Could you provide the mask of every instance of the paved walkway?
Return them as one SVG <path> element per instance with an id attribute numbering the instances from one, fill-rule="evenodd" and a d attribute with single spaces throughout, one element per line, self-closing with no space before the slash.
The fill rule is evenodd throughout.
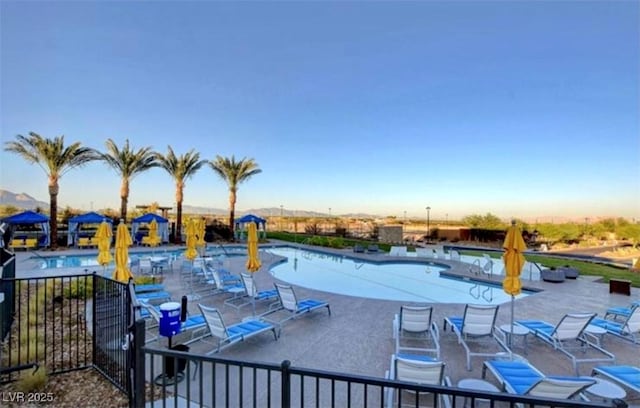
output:
<path id="1" fill-rule="evenodd" d="M 393 352 L 392 321 L 403 303 L 340 295 L 296 287 L 297 296 L 318 298 L 330 302 L 332 315 L 328 316 L 324 309 L 286 324 L 278 341 L 267 335 L 255 337 L 244 343 L 225 349 L 219 356 L 278 364 L 284 360 L 290 360 L 294 366 L 380 377 L 389 369 L 390 357 Z M 601 317 L 609 306 L 629 305 L 632 300 L 640 300 L 640 289 L 633 287 L 631 297 L 619 294 L 610 294 L 608 285 L 594 282 L 591 276 L 556 284 L 544 282 L 524 282 L 525 285 L 541 289 L 539 293 L 515 301 L 516 319 L 541 319 L 555 324 L 567 312 L 597 312 Z M 456 383 L 463 378 L 481 378 L 482 358 L 472 358 L 472 371 L 466 371 L 464 350 L 457 342 L 454 333 L 441 331 L 441 357 L 446 363 L 446 374 Z M 529 335 L 527 359 L 545 374 L 571 375 L 573 371 L 570 359 Z M 612 337 L 606 337 L 602 346 L 616 355 L 618 364 L 640 365 L 640 346 Z M 227 324 L 235 323 L 251 313 L 251 307 L 245 307 L 239 312 L 223 305 L 226 295 L 205 296 L 200 300 L 203 304 L 220 308 Z M 269 265 L 279 260 L 274 256 L 261 251 L 263 268 L 254 275 L 259 289 L 271 289 L 275 278 L 269 273 Z M 173 272 L 165 273 L 165 284 L 176 300 L 190 291 L 180 280 L 180 261 L 176 261 Z M 444 316 L 462 315 L 465 306 L 451 299 L 450 303 L 433 304 L 435 320 L 441 329 Z M 18 269 L 21 276 L 43 273 L 27 269 L 33 262 L 27 254 L 18 254 Z M 233 272 L 244 271 L 245 257 L 228 257 L 224 264 Z M 380 260 L 392 258 L 385 255 L 354 254 L 350 251 L 332 249 L 332 253 Z M 498 325 L 509 323 L 510 308 L 508 303 L 501 305 L 498 315 Z M 469 274 L 468 265 L 449 261 L 453 273 Z M 211 344 L 199 342 L 191 344 L 191 352 L 205 352 L 211 349 Z M 627 401 L 632 404 L 640 404 L 640 395 L 629 391 Z M 580 374 L 589 375 L 594 364 L 580 364 Z M 513 351 L 522 355 L 521 339 L 517 337 Z M 196 302 L 189 302 L 190 314 L 199 314 Z"/>

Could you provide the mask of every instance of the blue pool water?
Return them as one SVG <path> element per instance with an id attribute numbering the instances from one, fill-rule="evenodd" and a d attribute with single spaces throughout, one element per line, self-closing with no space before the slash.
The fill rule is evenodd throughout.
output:
<path id="1" fill-rule="evenodd" d="M 287 247 L 268 249 L 271 253 L 289 258 L 287 262 L 279 264 L 271 269 L 271 273 L 277 278 L 292 284 L 312 289 L 352 296 L 401 301 L 433 303 L 456 303 L 501 304 L 511 300 L 510 296 L 503 292 L 501 286 L 493 286 L 474 281 L 469 281 L 443 276 L 439 272 L 447 272 L 448 266 L 435 263 L 366 263 L 343 256 L 330 255 L 325 253 L 313 252 Z M 516 298 L 527 296 L 525 292 Z"/>
<path id="2" fill-rule="evenodd" d="M 99 266 L 97 262 L 97 251 L 91 253 L 79 255 L 38 256 L 31 258 L 40 262 L 41 269 L 70 268 L 78 268 L 83 267 L 90 268 Z M 184 254 L 185 250 L 185 249 L 164 250 L 160 249 L 142 251 L 130 252 L 129 257 L 131 262 L 134 263 L 141 257 L 146 257 L 154 255 L 159 256 L 164 256 L 176 259 Z M 224 254 L 228 256 L 246 255 L 246 249 L 239 247 L 226 247 L 224 253 L 222 249 L 216 248 L 209 248 L 206 252 L 206 256 L 216 256 Z M 114 267 L 113 259 L 109 266 Z"/>
<path id="3" fill-rule="evenodd" d="M 374 263 L 364 262 L 340 255 L 335 255 L 289 247 L 279 247 L 261 250 L 288 258 L 286 262 L 278 264 L 271 269 L 271 273 L 277 278 L 296 285 L 313 289 L 346 295 L 379 299 L 413 302 L 438 303 L 502 304 L 510 300 L 510 296 L 504 293 L 499 284 L 494 286 L 475 281 L 467 281 L 446 276 L 449 266 L 433 262 L 429 263 L 419 262 Z M 79 255 L 41 256 L 32 258 L 41 262 L 41 269 L 66 268 L 97 268 L 97 252 Z M 181 257 L 185 249 L 176 249 L 171 251 L 155 249 L 146 251 L 137 251 L 130 253 L 131 262 L 135 263 L 139 257 L 154 255 Z M 242 247 L 225 247 L 227 256 L 246 256 L 246 249 Z M 208 248 L 207 256 L 216 256 L 223 253 L 220 248 Z M 529 295 L 523 292 L 518 298 Z M 113 263 L 108 268 L 113 268 Z"/>

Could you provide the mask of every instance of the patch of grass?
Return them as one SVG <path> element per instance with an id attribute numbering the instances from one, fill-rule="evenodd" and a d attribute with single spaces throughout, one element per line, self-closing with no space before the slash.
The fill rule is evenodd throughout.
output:
<path id="1" fill-rule="evenodd" d="M 359 244 L 366 248 L 368 245 L 377 244 L 380 250 L 388 252 L 391 246 L 388 244 L 370 241 L 353 239 L 338 237 L 324 236 L 305 234 L 296 234 L 285 232 L 268 232 L 266 237 L 273 239 L 289 242 L 337 248 L 343 248 L 352 247 Z M 412 246 L 407 249 L 411 250 Z"/>
<path id="2" fill-rule="evenodd" d="M 134 282 L 136 285 L 153 284 L 159 284 L 163 282 L 163 277 L 159 276 L 153 276 L 143 275 L 141 276 L 135 276 L 134 278 Z"/>
<path id="3" fill-rule="evenodd" d="M 17 391 L 27 393 L 42 390 L 45 386 L 47 382 L 48 378 L 48 369 L 44 366 L 40 366 L 35 371 L 31 370 L 24 370 L 21 374 L 19 379 L 16 383 L 15 387 Z"/>
<path id="4" fill-rule="evenodd" d="M 83 278 L 75 278 L 63 289 L 64 297 L 70 299 L 85 299 L 92 296 L 92 292 L 93 288 L 92 284 L 92 280 Z"/>
<path id="5" fill-rule="evenodd" d="M 525 254 L 526 261 L 537 263 L 549 268 L 554 267 L 559 267 L 568 266 L 577 269 L 582 275 L 595 276 L 602 276 L 604 281 L 608 283 L 610 279 L 626 279 L 631 281 L 633 287 L 640 287 L 640 274 L 631 271 L 627 269 L 600 263 L 576 260 L 550 256 Z M 486 253 L 493 258 L 500 258 L 503 253 L 490 251 L 484 252 L 482 251 L 471 251 L 463 250 L 461 254 L 473 256 L 481 256 Z"/>

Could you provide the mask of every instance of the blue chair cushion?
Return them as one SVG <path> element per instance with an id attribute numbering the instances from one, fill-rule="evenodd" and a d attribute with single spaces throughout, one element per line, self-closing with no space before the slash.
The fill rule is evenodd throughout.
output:
<path id="1" fill-rule="evenodd" d="M 270 329 L 273 327 L 271 324 L 261 321 L 255 320 L 248 321 L 236 324 L 227 328 L 227 334 L 229 338 L 242 337 L 246 337 L 250 335 L 261 331 L 266 329 Z"/>
<path id="2" fill-rule="evenodd" d="M 637 388 L 640 388 L 640 368 L 632 366 L 600 366 L 596 368 L 601 371 L 606 373 L 612 377 L 616 378 L 625 383 L 630 384 Z"/>
<path id="3" fill-rule="evenodd" d="M 436 359 L 425 355 L 420 355 L 405 353 L 398 353 L 396 357 L 409 360 L 416 360 L 426 362 L 433 362 L 440 361 Z"/>
<path id="4" fill-rule="evenodd" d="M 607 320 L 599 318 L 595 318 L 591 320 L 590 324 L 596 326 L 600 327 L 608 331 L 614 332 L 615 333 L 622 334 L 622 330 L 623 326 L 620 323 L 609 320 Z"/>
<path id="5" fill-rule="evenodd" d="M 298 302 L 298 312 L 300 312 L 309 311 L 319 307 L 325 306 L 328 304 L 327 303 L 312 299 L 308 299 Z"/>
<path id="6" fill-rule="evenodd" d="M 526 363 L 518 361 L 488 361 L 487 364 L 490 364 L 503 380 L 506 383 L 519 395 L 523 395 L 536 383 L 543 378 L 532 366 Z"/>
<path id="7" fill-rule="evenodd" d="M 273 298 L 278 296 L 277 290 L 273 289 L 275 290 L 270 290 L 262 291 L 258 292 L 256 296 L 255 295 L 255 300 L 263 300 Z"/>
<path id="8" fill-rule="evenodd" d="M 182 330 L 187 330 L 192 329 L 196 327 L 205 325 L 206 323 L 205 319 L 203 315 L 195 315 L 197 316 L 192 316 L 187 318 L 181 325 Z"/>
<path id="9" fill-rule="evenodd" d="M 538 320 L 518 320 L 517 323 L 531 330 L 532 331 L 537 332 L 543 334 L 547 336 L 551 336 L 555 328 L 554 326 L 546 322 Z"/>
<path id="10" fill-rule="evenodd" d="M 164 285 L 160 284 L 145 284 L 141 285 L 135 285 L 135 292 L 136 294 L 148 292 L 155 292 L 162 291 L 165 289 Z"/>

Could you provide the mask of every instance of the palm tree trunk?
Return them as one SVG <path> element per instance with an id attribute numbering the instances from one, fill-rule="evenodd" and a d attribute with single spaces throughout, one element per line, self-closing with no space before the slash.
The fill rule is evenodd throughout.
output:
<path id="1" fill-rule="evenodd" d="M 53 250 L 57 249 L 57 208 L 57 196 L 59 192 L 59 186 L 56 178 L 50 178 L 48 187 L 49 191 L 50 199 L 50 248 Z"/>
<path id="2" fill-rule="evenodd" d="M 229 199 L 230 205 L 230 209 L 229 224 L 231 235 L 231 241 L 235 241 L 234 227 L 235 227 L 234 223 L 235 217 L 236 192 L 233 190 L 231 190 Z"/>
<path id="3" fill-rule="evenodd" d="M 120 194 L 121 200 L 121 210 L 120 208 L 121 218 L 126 224 L 127 218 L 127 208 L 128 204 L 129 186 L 129 180 L 125 178 L 122 179 Z"/>
<path id="4" fill-rule="evenodd" d="M 178 245 L 182 243 L 182 232 L 181 234 L 182 226 L 182 202 L 177 202 L 177 214 L 176 227 L 175 232 L 174 243 Z"/>
<path id="5" fill-rule="evenodd" d="M 182 214 L 183 192 L 183 185 L 177 181 L 176 186 L 176 200 L 177 214 L 175 234 L 174 239 L 174 243 L 178 245 L 182 243 L 182 232 L 181 234 L 182 226 Z"/>

